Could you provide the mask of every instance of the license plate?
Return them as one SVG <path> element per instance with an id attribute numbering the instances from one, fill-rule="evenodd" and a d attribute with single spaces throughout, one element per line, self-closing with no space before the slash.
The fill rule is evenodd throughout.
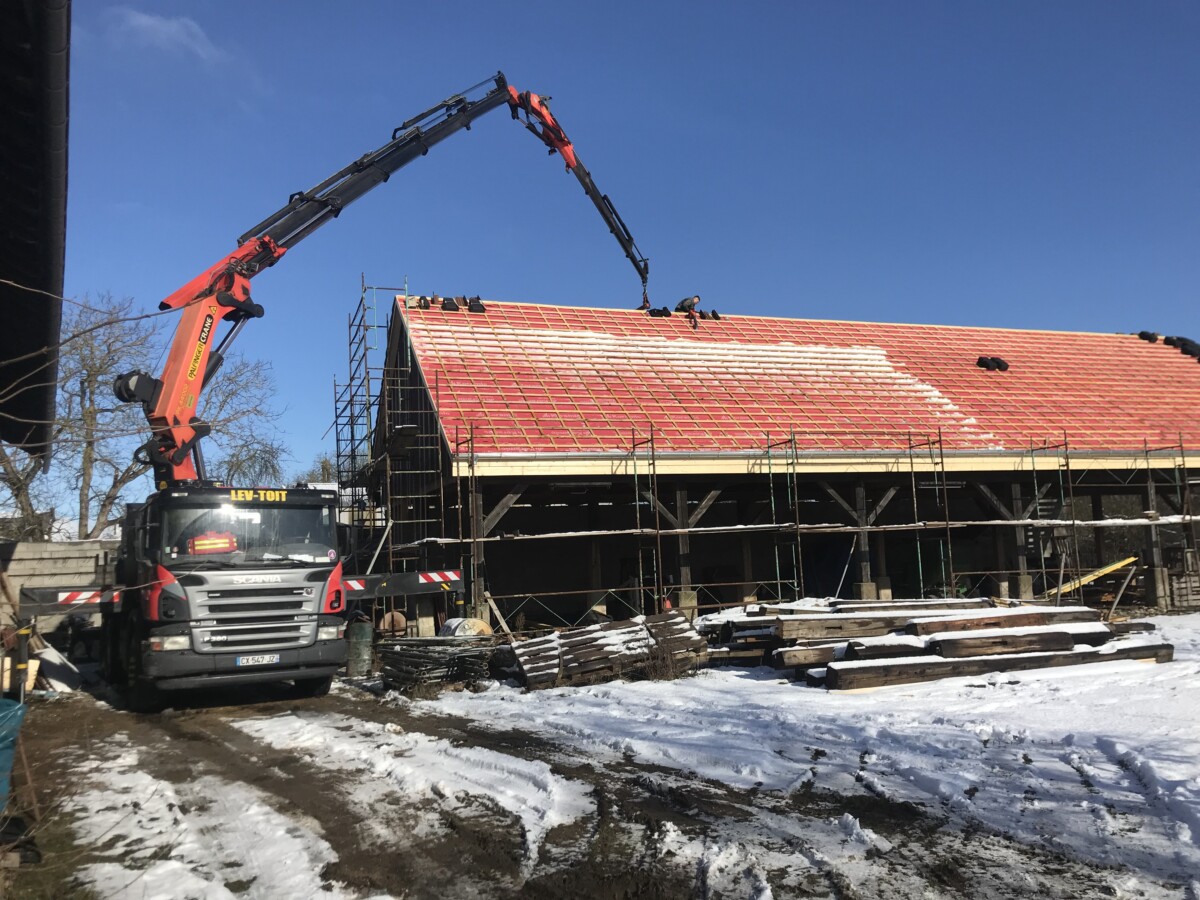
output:
<path id="1" fill-rule="evenodd" d="M 280 654 L 261 654 L 257 655 L 240 656 L 236 658 L 236 666 L 250 666 L 271 664 L 280 662 Z"/>

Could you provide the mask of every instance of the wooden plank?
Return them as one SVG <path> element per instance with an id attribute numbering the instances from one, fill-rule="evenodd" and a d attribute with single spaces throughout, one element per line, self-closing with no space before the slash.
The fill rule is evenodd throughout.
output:
<path id="1" fill-rule="evenodd" d="M 926 635 L 939 632 L 976 630 L 996 628 L 1013 628 L 1031 626 L 1041 626 L 1062 623 L 1091 622 L 1101 620 L 1099 611 L 1087 609 L 1062 609 L 1046 608 L 1035 612 L 1024 612 L 954 619 L 942 619 L 931 621 L 920 620 L 910 621 L 904 628 L 905 632 L 912 635 Z"/>
<path id="2" fill-rule="evenodd" d="M 1040 632 L 1031 634 L 1017 634 L 970 638 L 935 639 L 930 642 L 930 649 L 934 654 L 949 658 L 959 658 L 1014 653 L 1071 651 L 1075 645 L 1074 637 L 1066 632 Z"/>
<path id="3" fill-rule="evenodd" d="M 1040 599 L 1049 599 L 1075 590 L 1111 573 L 1137 562 L 1138 557 L 1134 556 L 1092 571 L 1080 577 L 1065 583 L 1059 588 L 1041 595 Z"/>
<path id="4" fill-rule="evenodd" d="M 513 633 L 510 629 L 504 617 L 495 603 L 490 593 L 484 590 L 484 597 L 492 613 L 496 618 L 504 634 L 511 638 L 513 637 Z"/>
<path id="5" fill-rule="evenodd" d="M 774 651 L 770 656 L 771 663 L 777 668 L 791 668 L 820 665 L 836 659 L 836 651 L 844 645 L 840 643 L 832 643 L 818 647 L 796 648 L 785 648 Z"/>
<path id="6" fill-rule="evenodd" d="M 909 643 L 878 643 L 866 644 L 856 641 L 852 641 L 848 643 L 843 659 L 856 660 L 880 659 L 924 655 L 930 652 L 923 646 L 915 646 Z"/>
<path id="7" fill-rule="evenodd" d="M 582 663 L 576 666 L 564 667 L 564 675 L 569 678 L 584 674 L 606 671 L 614 674 L 620 668 L 612 659 L 607 660 L 597 660 Z"/>
<path id="8" fill-rule="evenodd" d="M 945 603 L 931 604 L 878 603 L 831 605 L 831 609 L 838 613 L 855 612 L 877 612 L 886 614 L 897 613 L 909 613 L 914 616 L 927 615 L 935 615 L 942 612 L 992 608 L 993 604 L 982 601 L 949 601 Z"/>
<path id="9" fill-rule="evenodd" d="M 751 651 L 727 650 L 723 648 L 711 648 L 710 653 L 710 662 L 715 665 L 728 665 L 755 666 L 764 664 L 765 654 L 760 650 Z"/>
<path id="10" fill-rule="evenodd" d="M 831 690 L 845 690 L 932 681 L 940 678 L 983 675 L 995 672 L 1018 671 L 1122 660 L 1151 660 L 1161 663 L 1173 660 L 1173 647 L 1167 643 L 1117 649 L 1102 653 L 1096 650 L 979 657 L 960 659 L 938 659 L 927 657 L 887 665 L 846 662 L 830 663 L 827 669 L 826 684 Z"/>
<path id="11" fill-rule="evenodd" d="M 1109 628 L 1114 634 L 1121 635 L 1136 633 L 1149 633 L 1155 631 L 1156 627 L 1153 623 L 1136 621 L 1128 621 L 1124 622 L 1111 622 L 1107 623 Z"/>
<path id="12" fill-rule="evenodd" d="M 827 668 L 811 668 L 804 671 L 804 679 L 807 687 L 827 687 Z"/>
<path id="13" fill-rule="evenodd" d="M 874 618 L 859 618 L 853 619 L 835 615 L 831 616 L 800 620 L 786 620 L 778 624 L 777 632 L 782 639 L 809 639 L 820 638 L 826 640 L 834 639 L 884 635 L 906 624 L 912 617 L 911 615 L 885 616 Z"/>

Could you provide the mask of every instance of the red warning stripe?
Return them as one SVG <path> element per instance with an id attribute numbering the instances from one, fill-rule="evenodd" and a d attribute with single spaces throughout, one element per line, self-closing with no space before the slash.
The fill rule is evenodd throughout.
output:
<path id="1" fill-rule="evenodd" d="M 102 591 L 71 591 L 69 592 L 59 592 L 57 596 L 57 603 L 64 605 L 84 604 L 99 603 L 102 598 Z"/>
<path id="2" fill-rule="evenodd" d="M 363 590 L 365 586 L 365 582 L 362 580 L 348 579 L 344 579 L 343 583 L 347 591 L 359 591 Z"/>
<path id="3" fill-rule="evenodd" d="M 461 570 L 455 570 L 453 571 L 441 571 L 418 573 L 419 583 L 442 583 L 452 581 L 461 580 Z"/>

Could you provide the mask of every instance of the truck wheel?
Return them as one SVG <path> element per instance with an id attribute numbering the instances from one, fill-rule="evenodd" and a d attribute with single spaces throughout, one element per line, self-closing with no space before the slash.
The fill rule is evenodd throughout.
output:
<path id="1" fill-rule="evenodd" d="M 134 679 L 130 685 L 124 688 L 120 692 L 126 709 L 130 712 L 147 714 L 161 712 L 164 707 L 164 700 L 156 686 L 140 679 Z"/>
<path id="2" fill-rule="evenodd" d="M 297 693 L 304 697 L 321 697 L 329 694 L 333 679 L 333 675 L 323 677 L 294 679 L 294 683 Z"/>
<path id="3" fill-rule="evenodd" d="M 152 713 L 161 711 L 163 707 L 163 700 L 156 686 L 142 678 L 141 663 L 141 622 L 135 615 L 130 614 L 123 621 L 122 635 L 124 639 L 124 655 L 123 677 L 120 684 L 116 685 L 118 696 L 122 704 L 128 711 L 136 713 Z"/>

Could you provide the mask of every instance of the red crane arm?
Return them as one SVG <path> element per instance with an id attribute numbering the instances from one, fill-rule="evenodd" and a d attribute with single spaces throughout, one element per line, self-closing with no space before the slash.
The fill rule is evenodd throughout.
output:
<path id="1" fill-rule="evenodd" d="M 355 160 L 309 190 L 293 194 L 286 205 L 240 236 L 238 249 L 212 265 L 160 302 L 160 309 L 180 309 L 182 314 L 160 379 L 141 372 L 128 372 L 115 379 L 114 392 L 122 402 L 141 402 L 153 435 L 134 457 L 152 466 L 160 489 L 172 481 L 190 481 L 206 478 L 199 441 L 210 433 L 211 426 L 196 416 L 200 394 L 222 365 L 227 348 L 248 320 L 262 316 L 264 309 L 250 299 L 250 279 L 279 260 L 289 248 L 338 215 L 349 204 L 389 179 L 390 175 L 491 110 L 508 104 L 514 118 L 524 111 L 527 126 L 551 151 L 561 155 L 569 171 L 573 171 L 640 274 L 645 298 L 648 266 L 607 196 L 600 194 L 547 105 L 547 98 L 511 88 L 502 72 L 449 98 L 401 124 L 382 147 Z M 215 332 L 221 320 L 233 324 L 214 348 Z M 487 92 L 471 97 L 485 87 Z"/>
<path id="2" fill-rule="evenodd" d="M 511 85 L 507 88 L 509 105 L 514 120 L 524 113 L 526 128 L 548 147 L 551 153 L 557 152 L 562 158 L 568 171 L 573 173 L 620 244 L 624 252 L 639 274 L 643 288 L 643 300 L 647 305 L 648 260 L 640 253 L 632 236 L 609 197 L 600 192 L 587 169 L 579 159 L 573 145 L 550 110 L 548 103 L 550 99 L 531 92 L 519 92 Z"/>

